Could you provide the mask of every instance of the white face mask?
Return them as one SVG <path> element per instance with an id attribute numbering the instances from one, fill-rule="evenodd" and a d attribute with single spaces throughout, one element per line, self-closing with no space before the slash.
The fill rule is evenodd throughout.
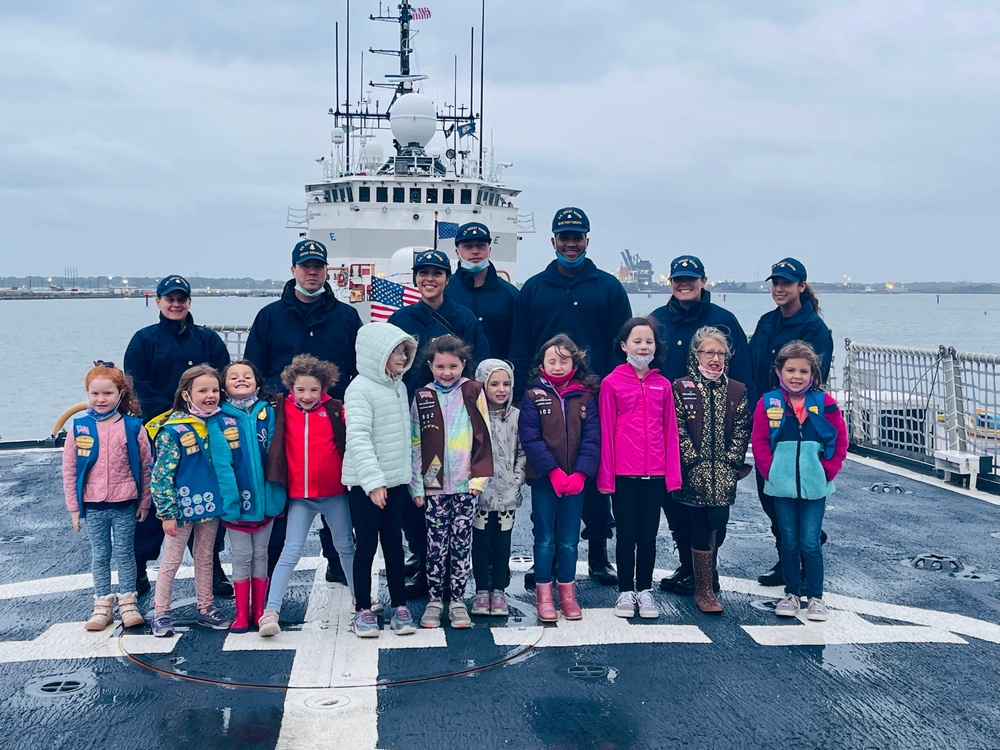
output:
<path id="1" fill-rule="evenodd" d="M 626 353 L 627 363 L 637 370 L 643 370 L 647 369 L 654 359 L 655 355 L 651 354 L 647 355 L 635 355 Z"/>
<path id="2" fill-rule="evenodd" d="M 305 290 L 299 283 L 295 283 L 295 290 L 305 297 L 309 298 L 313 298 L 318 297 L 324 293 L 325 289 L 324 287 L 320 287 L 320 288 L 312 292 Z"/>
<path id="3" fill-rule="evenodd" d="M 485 258 L 477 263 L 473 263 L 462 259 L 459 260 L 459 265 L 466 270 L 473 273 L 478 273 L 488 268 L 489 264 L 489 258 Z"/>

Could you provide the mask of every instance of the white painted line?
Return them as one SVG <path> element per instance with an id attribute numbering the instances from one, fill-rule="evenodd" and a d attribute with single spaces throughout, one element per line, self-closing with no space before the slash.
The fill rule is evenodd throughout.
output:
<path id="1" fill-rule="evenodd" d="M 847 459 L 871 468 L 877 469 L 886 473 L 902 477 L 964 496 L 980 500 L 992 505 L 1000 506 L 1000 496 L 978 490 L 972 490 L 962 487 L 953 486 L 932 475 L 927 475 L 904 468 L 895 466 L 872 458 L 849 453 Z"/>
<path id="2" fill-rule="evenodd" d="M 491 628 L 495 644 L 499 646 L 516 646 L 536 644 L 540 647 L 575 647 L 589 645 L 613 645 L 663 643 L 688 643 L 711 644 L 712 642 L 698 626 L 692 625 L 633 623 L 626 619 L 615 616 L 611 608 L 585 609 L 582 621 L 570 621 L 560 618 L 557 627 L 529 626 L 522 628 Z"/>
<path id="3" fill-rule="evenodd" d="M 825 622 L 811 622 L 805 619 L 805 609 L 797 617 L 803 626 L 787 625 L 741 626 L 760 646 L 816 646 L 852 644 L 917 643 L 943 643 L 964 644 L 968 642 L 948 631 L 922 626 L 891 625 L 873 624 L 854 613 L 831 610 L 829 620 Z"/>
<path id="4" fill-rule="evenodd" d="M 84 630 L 83 622 L 55 624 L 32 641 L 0 641 L 0 663 L 101 658 L 118 658 L 122 656 L 117 637 L 110 636 L 115 632 L 113 626 L 97 633 Z M 121 646 L 127 652 L 133 654 L 166 654 L 173 650 L 180 636 L 176 635 L 166 638 L 156 638 L 150 635 L 133 635 L 125 634 Z"/>

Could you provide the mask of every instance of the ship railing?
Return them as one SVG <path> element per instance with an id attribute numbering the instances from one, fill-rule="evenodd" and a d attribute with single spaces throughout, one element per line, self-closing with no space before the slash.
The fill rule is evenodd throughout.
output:
<path id="1" fill-rule="evenodd" d="M 943 345 L 933 349 L 861 344 L 847 339 L 843 389 L 840 394 L 852 445 L 863 450 L 896 457 L 942 471 L 947 479 L 954 473 L 969 475 L 972 486 L 981 474 L 996 478 L 1000 462 L 1000 356 L 962 352 Z"/>
<path id="2" fill-rule="evenodd" d="M 529 212 L 527 213 L 518 213 L 516 219 L 516 225 L 519 232 L 532 233 L 536 232 L 534 212 Z"/>
<path id="3" fill-rule="evenodd" d="M 227 324 L 225 325 L 213 325 L 207 326 L 220 335 L 226 346 L 233 361 L 243 358 L 247 338 L 250 330 L 250 326 L 243 324 Z"/>
<path id="4" fill-rule="evenodd" d="M 304 229 L 308 228 L 307 213 L 307 208 L 288 207 L 287 211 L 286 228 L 293 229 Z"/>

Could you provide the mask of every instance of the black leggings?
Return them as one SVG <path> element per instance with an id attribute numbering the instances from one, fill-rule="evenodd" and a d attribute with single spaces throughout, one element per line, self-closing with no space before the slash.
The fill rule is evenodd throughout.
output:
<path id="1" fill-rule="evenodd" d="M 378 545 L 381 540 L 391 607 L 406 606 L 404 562 L 401 531 L 403 508 L 412 503 L 406 484 L 388 488 L 385 508 L 379 509 L 360 486 L 351 488 L 348 494 L 351 516 L 356 538 L 356 549 L 353 566 L 356 605 L 354 610 L 370 609 L 372 605 L 372 567 Z"/>
<path id="2" fill-rule="evenodd" d="M 659 513 L 667 495 L 664 476 L 656 476 L 642 479 L 617 475 L 615 479 L 616 489 L 612 496 L 612 503 L 617 530 L 616 553 L 619 581 L 619 591 L 643 591 L 652 587 L 652 577 L 656 554 L 656 540 L 659 524 Z"/>
<path id="3" fill-rule="evenodd" d="M 706 550 L 709 545 L 708 537 L 703 534 L 698 537 L 698 543 L 704 546 L 696 546 L 694 542 L 693 515 L 691 511 L 699 510 L 699 508 L 678 503 L 669 497 L 663 504 L 663 509 L 673 538 L 676 544 L 682 565 L 690 561 L 684 558 L 689 557 L 688 552 L 691 548 Z M 712 521 L 713 529 L 716 533 L 716 548 L 721 547 L 726 537 L 729 509 L 725 508 L 712 508 L 712 510 L 725 510 L 725 518 L 719 527 Z M 710 508 L 700 508 L 705 511 Z"/>
<path id="4" fill-rule="evenodd" d="M 730 515 L 730 506 L 692 506 L 677 504 L 678 508 L 688 517 L 691 530 L 691 549 L 699 551 L 712 551 L 712 535 L 715 534 L 715 548 L 720 547 L 725 535 L 725 531 Z"/>
<path id="5" fill-rule="evenodd" d="M 477 591 L 505 590 L 510 582 L 510 570 L 509 563 L 511 548 L 512 530 L 516 511 L 483 511 L 477 509 L 473 519 L 473 526 L 471 555 L 474 579 Z"/>

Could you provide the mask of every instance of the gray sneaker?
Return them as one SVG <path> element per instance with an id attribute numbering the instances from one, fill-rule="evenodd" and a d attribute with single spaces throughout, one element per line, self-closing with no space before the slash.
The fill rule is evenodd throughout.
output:
<path id="1" fill-rule="evenodd" d="M 430 601 L 425 608 L 424 612 L 420 620 L 420 627 L 431 629 L 440 627 L 443 610 L 443 603 L 439 601 Z"/>
<path id="2" fill-rule="evenodd" d="M 352 617 L 351 627 L 357 637 L 364 638 L 378 638 L 381 632 L 376 618 L 370 609 L 364 609 L 359 611 Z"/>
<path id="3" fill-rule="evenodd" d="M 809 621 L 826 621 L 829 617 L 829 612 L 824 602 L 818 597 L 812 597 L 809 602 L 806 616 Z"/>
<path id="4" fill-rule="evenodd" d="M 232 621 L 226 617 L 218 607 L 213 605 L 204 611 L 198 611 L 196 622 L 199 626 L 217 630 L 227 630 L 230 626 Z"/>
<path id="5" fill-rule="evenodd" d="M 614 613 L 617 617 L 628 618 L 634 617 L 636 613 L 636 606 L 637 602 L 636 593 L 632 591 L 620 592 L 615 606 Z"/>
<path id="6" fill-rule="evenodd" d="M 800 609 L 800 601 L 799 597 L 793 594 L 788 594 L 775 606 L 775 612 L 778 617 L 793 617 L 797 615 Z"/>
<path id="7" fill-rule="evenodd" d="M 660 613 L 657 607 L 651 590 L 647 589 L 638 593 L 637 598 L 638 613 L 640 618 L 649 619 L 655 619 L 659 617 Z"/>
<path id="8" fill-rule="evenodd" d="M 467 608 L 464 602 L 460 601 L 453 601 L 449 607 L 449 619 L 452 628 L 459 629 L 466 629 L 472 627 L 472 622 Z"/>
<path id="9" fill-rule="evenodd" d="M 416 625 L 407 606 L 401 606 L 394 609 L 390 621 L 390 629 L 394 631 L 397 635 L 406 635 L 413 634 L 416 630 Z"/>
<path id="10" fill-rule="evenodd" d="M 171 616 L 169 612 L 155 613 L 151 620 L 150 624 L 152 635 L 156 637 L 168 637 L 174 635 L 174 630 Z"/>

